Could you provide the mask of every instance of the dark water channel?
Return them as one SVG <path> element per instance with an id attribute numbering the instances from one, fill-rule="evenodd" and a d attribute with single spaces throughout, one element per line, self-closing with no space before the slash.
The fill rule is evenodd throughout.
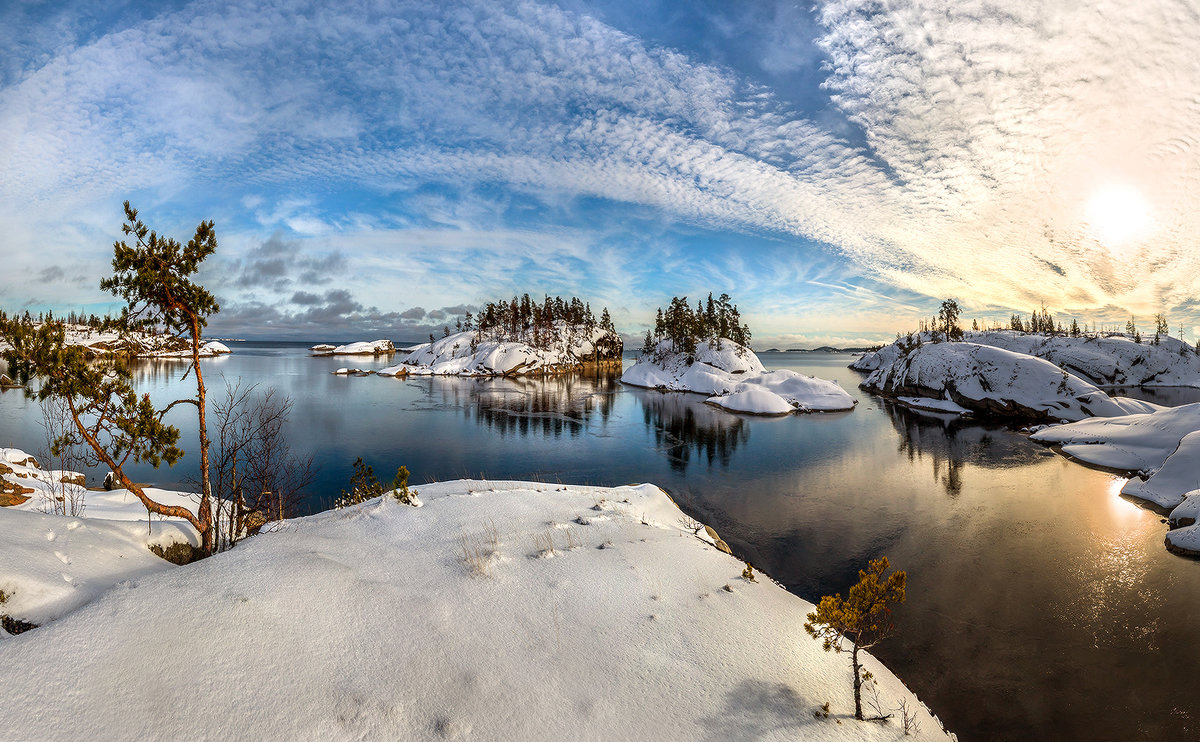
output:
<path id="1" fill-rule="evenodd" d="M 219 390 L 218 374 L 276 388 L 293 398 L 292 445 L 313 453 L 322 474 L 306 507 L 321 510 L 346 486 L 354 457 L 363 456 L 386 480 L 400 463 L 409 466 L 415 483 L 466 476 L 609 485 L 651 481 L 667 489 L 686 511 L 716 528 L 735 550 L 805 599 L 845 590 L 869 559 L 885 554 L 909 575 L 908 602 L 898 611 L 898 635 L 873 650 L 964 740 L 1063 740 L 1200 739 L 1200 700 L 1192 685 L 1200 663 L 1200 562 L 1172 556 L 1164 549 L 1161 516 L 1118 496 L 1123 480 L 1062 459 L 1016 432 L 915 413 L 861 392 L 844 354 L 763 354 L 764 364 L 836 379 L 860 400 L 855 412 L 770 419 L 737 416 L 705 405 L 700 397 L 623 388 L 613 377 L 518 380 L 347 378 L 328 373 L 339 366 L 381 367 L 382 361 L 308 357 L 297 345 L 237 343 L 232 357 L 205 362 L 210 386 Z M 0 444 L 35 450 L 43 446 L 39 412 L 17 392 L 0 393 Z M 145 362 L 138 366 L 138 384 L 159 400 L 169 399 L 182 369 L 176 362 Z M 169 487 L 195 476 L 193 454 L 173 469 L 136 471 L 137 478 Z M 182 409 L 173 419 L 194 442 L 194 424 Z"/>

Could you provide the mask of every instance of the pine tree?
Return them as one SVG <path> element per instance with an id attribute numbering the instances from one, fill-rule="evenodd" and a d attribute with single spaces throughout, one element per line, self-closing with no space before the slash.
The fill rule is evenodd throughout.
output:
<path id="1" fill-rule="evenodd" d="M 894 625 L 891 620 L 891 605 L 904 602 L 906 595 L 906 572 L 898 571 L 882 579 L 890 564 L 885 556 L 870 562 L 867 570 L 859 570 L 859 582 L 851 587 L 845 600 L 839 595 L 822 597 L 815 611 L 806 615 L 805 631 L 815 639 L 823 641 L 823 650 L 842 652 L 844 639 L 850 641 L 855 703 L 855 718 L 862 721 L 861 687 L 871 676 L 862 669 L 858 656 L 859 651 L 874 646 L 894 632 Z"/>
<path id="2" fill-rule="evenodd" d="M 217 250 L 217 242 L 213 222 L 202 221 L 186 246 L 149 230 L 126 200 L 123 233 L 134 238 L 132 247 L 123 240 L 114 243 L 113 275 L 101 281 L 101 288 L 125 299 L 126 304 L 116 325 L 124 332 L 162 330 L 187 339 L 192 359 L 185 373 L 194 377 L 198 396 L 174 401 L 159 410 L 147 395 L 138 395 L 133 387 L 131 374 L 122 358 L 91 364 L 80 347 L 65 345 L 65 327 L 61 322 L 49 321 L 35 328 L 31 322 L 8 320 L 0 330 L 12 346 L 3 356 L 22 384 L 37 376 L 41 381 L 38 391 L 26 393 L 41 400 L 53 397 L 64 400 L 74 426 L 51 444 L 54 449 L 74 445 L 86 445 L 97 461 L 111 469 L 120 485 L 134 494 L 150 513 L 185 519 L 199 532 L 205 554 L 216 549 L 207 423 L 206 389 L 199 357 L 201 331 L 219 307 L 213 295 L 191 280 L 203 261 Z M 162 422 L 164 416 L 179 403 L 197 407 L 201 482 L 200 502 L 195 513 L 184 507 L 159 503 L 148 496 L 143 488 L 130 480 L 122 467 L 131 462 L 173 465 L 184 453 L 178 446 L 179 430 Z"/>

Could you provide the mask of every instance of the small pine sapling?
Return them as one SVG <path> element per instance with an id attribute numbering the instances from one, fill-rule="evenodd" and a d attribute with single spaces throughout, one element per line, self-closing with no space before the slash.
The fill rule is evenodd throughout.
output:
<path id="1" fill-rule="evenodd" d="M 411 505 L 416 504 L 418 492 L 414 489 L 410 490 L 408 486 L 408 481 L 410 474 L 406 466 L 400 466 L 391 484 L 391 491 L 394 498 L 401 503 Z"/>
<path id="2" fill-rule="evenodd" d="M 752 564 L 746 561 L 745 568 L 740 577 L 749 582 L 757 582 Z"/>

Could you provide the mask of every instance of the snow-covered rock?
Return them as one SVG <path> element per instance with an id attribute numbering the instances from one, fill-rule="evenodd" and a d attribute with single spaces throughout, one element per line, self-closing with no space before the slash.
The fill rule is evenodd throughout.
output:
<path id="1" fill-rule="evenodd" d="M 1107 419 L 1093 419 L 1042 429 L 1031 435 L 1032 440 L 1060 446 L 1062 453 L 1096 466 L 1148 476 L 1147 480 L 1132 479 L 1122 488 L 1122 493 L 1169 508 L 1179 504 L 1187 493 L 1200 487 L 1200 402 L 1145 414 L 1137 414 Z"/>
<path id="2" fill-rule="evenodd" d="M 852 410 L 857 401 L 836 383 L 783 369 L 767 372 L 752 350 L 726 339 L 699 342 L 693 355 L 678 351 L 671 340 L 660 340 L 651 353 L 645 354 L 623 372 L 621 382 L 635 386 L 664 390 L 699 393 L 709 396 L 708 402 L 736 412 L 771 415 L 793 412 Z"/>
<path id="3" fill-rule="evenodd" d="M 1014 331 L 967 331 L 963 337 L 966 342 L 995 347 L 1044 359 L 1098 386 L 1177 386 L 1200 387 L 1200 359 L 1193 347 L 1176 338 L 1163 336 L 1155 346 L 1148 337 L 1138 344 L 1124 335 L 1101 337 L 1048 336 Z M 904 354 L 904 345 L 908 340 L 903 338 L 875 352 L 865 354 L 850 365 L 852 369 L 872 371 L 891 365 Z M 919 336 L 923 344 L 930 342 L 930 333 L 923 333 Z"/>
<path id="4" fill-rule="evenodd" d="M 561 373 L 578 369 L 589 363 L 620 363 L 621 341 L 614 333 L 597 327 L 591 328 L 581 325 L 572 325 L 559 321 L 553 325 L 551 338 L 544 348 L 521 342 L 479 339 L 474 331 L 459 332 L 415 347 L 401 363 L 410 375 L 457 375 L 470 376 L 533 375 Z"/>
<path id="5" fill-rule="evenodd" d="M 1172 528 L 1187 527 L 1200 521 L 1200 489 L 1187 492 L 1180 503 L 1172 509 L 1169 515 L 1169 522 Z"/>
<path id="6" fill-rule="evenodd" d="M 851 668 L 845 656 L 826 652 L 803 631 L 804 615 L 814 607 L 765 578 L 753 583 L 741 579 L 744 563 L 718 550 L 707 531 L 693 529 L 665 493 L 651 485 L 603 488 L 467 480 L 420 486 L 426 506 L 416 510 L 385 499 L 292 521 L 284 528 L 249 539 L 227 553 L 180 568 L 162 563 L 159 573 L 131 572 L 96 601 L 38 629 L 4 641 L 0 675 L 0 728 L 21 739 L 210 738 L 233 736 L 270 739 L 610 739 L 907 740 L 899 723 L 854 722 Z M 72 520 L 0 512 L 0 529 L 20 535 L 19 559 L 3 552 L 4 577 L 25 581 L 27 572 L 82 570 L 91 549 L 71 550 L 61 562 L 47 528 L 61 537 Z M 903 702 L 918 715 L 918 739 L 947 739 L 938 722 L 880 661 L 864 655 L 885 709 Z M 69 703 L 47 703 L 47 689 L 70 689 Z M 77 532 L 101 534 L 85 518 Z M 187 699 L 165 713 L 162 699 Z M 813 714 L 828 702 L 829 718 Z"/>
<path id="7" fill-rule="evenodd" d="M 916 410 L 961 416 L 971 414 L 970 410 L 947 399 L 935 399 L 923 397 L 902 397 L 896 397 L 896 401 L 908 407 Z"/>
<path id="8" fill-rule="evenodd" d="M 1094 416 L 1111 417 L 1162 409 L 1151 403 L 1120 397 L 1113 398 L 1089 382 L 1068 373 L 1043 359 L 990 346 L 967 342 L 922 343 L 906 352 L 897 352 L 889 364 L 876 369 L 862 383 L 863 388 L 885 396 L 946 400 L 979 414 L 1028 421 L 1074 421 Z"/>

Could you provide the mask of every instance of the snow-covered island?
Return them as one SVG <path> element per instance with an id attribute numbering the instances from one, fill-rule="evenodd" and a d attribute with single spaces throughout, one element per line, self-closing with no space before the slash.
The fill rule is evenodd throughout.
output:
<path id="1" fill-rule="evenodd" d="M 361 341 L 342 345 L 318 344 L 310 348 L 310 354 L 317 356 L 366 355 L 374 356 L 390 355 L 396 352 L 393 342 L 387 339 L 380 339 L 372 341 Z"/>
<path id="2" fill-rule="evenodd" d="M 468 313 L 458 332 L 451 333 L 447 327 L 445 337 L 411 347 L 409 354 L 397 364 L 378 371 L 379 375 L 537 376 L 554 375 L 592 369 L 620 370 L 623 343 L 605 307 L 597 320 L 589 306 L 577 298 L 546 297 L 539 305 L 525 295 L 507 302 L 489 303 L 474 317 Z"/>
<path id="3" fill-rule="evenodd" d="M 876 368 L 860 385 L 865 389 L 917 408 L 1003 418 L 1024 423 L 1075 421 L 1094 416 L 1112 417 L 1158 410 L 1158 405 L 1123 397 L 1111 397 L 1093 384 L 1042 358 L 969 341 L 941 342 L 909 342 L 902 340 L 857 361 L 852 368 Z"/>
<path id="4" fill-rule="evenodd" d="M 191 347 L 189 341 L 185 338 L 169 334 L 159 334 L 148 332 L 124 332 L 81 324 L 64 324 L 65 335 L 64 339 L 66 347 L 80 347 L 89 356 L 100 357 L 117 355 L 138 358 L 191 358 Z M 208 341 L 201 345 L 199 356 L 209 358 L 231 353 L 231 349 L 220 341 Z M 0 353 L 9 348 L 8 343 L 0 336 Z"/>
<path id="5" fill-rule="evenodd" d="M 836 382 L 812 377 L 787 369 L 766 370 L 753 351 L 728 339 L 720 339 L 699 341 L 692 353 L 679 350 L 671 338 L 659 341 L 622 374 L 621 381 L 630 385 L 667 391 L 690 392 L 707 395 L 707 402 L 734 412 L 768 415 L 784 415 L 796 412 L 821 412 L 853 409 L 857 401 Z"/>
<path id="6" fill-rule="evenodd" d="M 803 412 L 827 412 L 853 409 L 857 401 L 836 383 L 783 369 L 768 372 L 749 345 L 751 335 L 749 327 L 741 322 L 739 310 L 726 293 L 715 300 L 710 292 L 706 301 L 698 302 L 693 311 L 686 297 L 673 297 L 666 308 L 658 310 L 653 330 L 647 331 L 641 354 L 634 365 L 624 371 L 620 381 L 630 385 L 673 392 L 677 391 L 704 394 L 709 403 L 733 412 L 775 416 Z"/>
<path id="7" fill-rule="evenodd" d="M 1155 341 L 1146 338 L 1139 342 L 1125 335 L 1049 335 L 1008 330 L 965 331 L 963 341 L 974 344 L 990 346 L 1043 359 L 1099 387 L 1144 386 L 1168 387 L 1173 386 L 1200 387 L 1200 358 L 1194 347 L 1174 337 L 1164 336 Z M 918 341 L 923 345 L 932 342 L 931 333 L 926 332 L 899 339 L 876 352 L 867 352 L 849 366 L 860 371 L 874 371 L 894 365 Z"/>
<path id="8" fill-rule="evenodd" d="M 213 558 L 178 567 L 151 554 L 145 544 L 185 524 L 154 520 L 158 535 L 146 536 L 147 522 L 116 517 L 89 492 L 84 518 L 0 507 L 1 613 L 14 622 L 42 624 L 15 637 L 1 630 L 0 727 L 22 738 L 90 737 L 95 739 L 242 736 L 257 738 L 699 739 L 891 740 L 952 738 L 891 672 L 869 655 L 863 658 L 884 708 L 896 714 L 891 723 L 854 722 L 851 670 L 845 655 L 824 652 L 803 630 L 804 616 L 815 607 L 761 576 L 754 583 L 741 577 L 745 564 L 718 549 L 722 544 L 651 484 L 611 488 L 461 480 L 420 486 L 421 508 L 408 507 L 387 496 L 278 525 Z M 46 688 L 71 688 L 70 703 L 45 703 Z M 915 721 L 908 736 L 900 719 L 901 702 Z M 186 700 L 164 713 L 163 698 Z"/>
<path id="9" fill-rule="evenodd" d="M 1143 500 L 1170 512 L 1169 521 L 1173 529 L 1165 536 L 1168 549 L 1200 557 L 1200 525 L 1196 524 L 1200 508 L 1200 402 L 1148 413 L 1106 419 L 1098 418 L 1039 429 L 1031 435 L 1032 440 L 1056 446 L 1062 454 L 1094 466 L 1117 471 L 1131 477 L 1121 490 L 1122 494 Z"/>

